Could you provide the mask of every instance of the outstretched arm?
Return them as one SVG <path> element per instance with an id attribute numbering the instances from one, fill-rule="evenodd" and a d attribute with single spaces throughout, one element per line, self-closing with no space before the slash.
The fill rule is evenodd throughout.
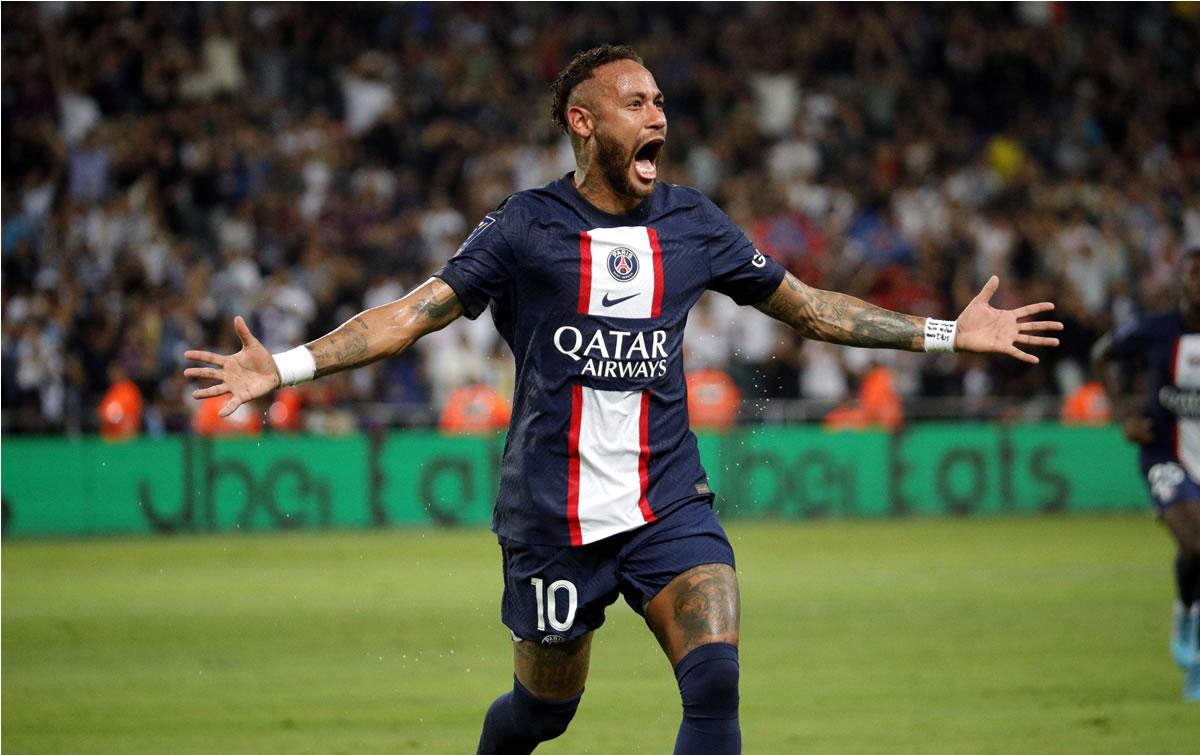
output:
<path id="1" fill-rule="evenodd" d="M 463 307 L 453 290 L 440 279 L 432 278 L 403 298 L 358 314 L 332 332 L 305 345 L 315 365 L 314 378 L 358 367 L 402 352 L 423 335 L 443 328 L 463 313 Z M 227 394 L 231 396 L 220 412 L 220 416 L 227 416 L 243 404 L 268 393 L 281 385 L 281 376 L 275 359 L 250 331 L 243 318 L 239 316 L 233 321 L 243 348 L 235 354 L 226 356 L 207 351 L 189 350 L 183 355 L 190 360 L 207 363 L 211 367 L 189 367 L 183 372 L 187 378 L 217 380 L 217 384 L 194 391 L 192 395 L 198 399 Z"/>
<path id="2" fill-rule="evenodd" d="M 756 308 L 785 323 L 805 337 L 846 345 L 919 351 L 924 349 L 927 318 L 890 311 L 845 294 L 817 289 L 806 285 L 789 273 L 776 291 Z M 993 275 L 957 319 L 953 347 L 960 351 L 1006 354 L 1034 365 L 1040 360 L 1017 346 L 1058 346 L 1058 339 L 1030 334 L 1063 329 L 1061 322 L 1024 319 L 1053 310 L 1053 303 L 1045 302 L 1028 305 L 1012 310 L 996 310 L 989 303 L 999 284 L 998 278 Z"/>

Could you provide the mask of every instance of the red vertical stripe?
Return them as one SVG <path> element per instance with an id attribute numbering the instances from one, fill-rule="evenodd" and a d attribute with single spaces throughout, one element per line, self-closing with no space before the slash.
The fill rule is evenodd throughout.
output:
<path id="1" fill-rule="evenodd" d="M 646 227 L 653 254 L 654 290 L 651 317 L 656 318 L 660 317 L 663 292 L 663 273 L 662 252 L 657 232 L 652 227 Z"/>
<path id="2" fill-rule="evenodd" d="M 580 280 L 578 314 L 587 314 L 590 306 L 592 259 L 591 250 L 592 239 L 587 231 L 581 231 L 580 240 Z"/>
<path id="3" fill-rule="evenodd" d="M 649 417 L 650 391 L 643 391 L 641 399 L 640 424 L 640 441 L 639 470 L 640 488 L 639 507 L 645 521 L 650 522 L 656 519 L 648 501 L 648 466 L 650 457 L 649 440 Z"/>
<path id="4" fill-rule="evenodd" d="M 1170 381 L 1172 386 L 1176 386 L 1178 382 L 1177 378 L 1182 337 L 1178 337 L 1174 346 L 1171 367 Z M 1173 424 L 1173 448 L 1176 459 L 1181 459 L 1181 449 L 1179 429 L 1179 422 L 1177 418 Z"/>
<path id="5" fill-rule="evenodd" d="M 572 385 L 572 410 L 568 440 L 569 448 L 568 490 L 567 515 L 572 545 L 578 546 L 583 544 L 579 513 L 580 479 L 579 439 L 582 420 L 582 385 Z"/>

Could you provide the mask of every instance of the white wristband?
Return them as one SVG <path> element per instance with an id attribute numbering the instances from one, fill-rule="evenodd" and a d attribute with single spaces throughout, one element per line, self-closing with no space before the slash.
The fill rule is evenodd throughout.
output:
<path id="1" fill-rule="evenodd" d="M 957 325 L 957 321 L 941 320 L 927 317 L 924 329 L 924 348 L 925 352 L 950 353 L 955 352 L 955 342 Z"/>
<path id="2" fill-rule="evenodd" d="M 306 346 L 299 346 L 288 351 L 272 355 L 281 378 L 281 386 L 289 386 L 309 381 L 314 378 L 316 370 L 315 360 Z"/>

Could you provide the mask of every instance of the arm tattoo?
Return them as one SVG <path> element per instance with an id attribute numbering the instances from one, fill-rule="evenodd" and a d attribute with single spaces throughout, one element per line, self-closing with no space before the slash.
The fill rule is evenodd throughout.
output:
<path id="1" fill-rule="evenodd" d="M 852 296 L 813 288 L 805 285 L 789 273 L 785 278 L 786 286 L 782 286 L 765 301 L 757 306 L 763 312 L 787 324 L 804 336 L 833 343 L 854 346 L 919 350 L 923 345 L 923 318 L 894 312 L 877 307 Z"/>
<path id="2" fill-rule="evenodd" d="M 361 317 L 356 316 L 329 335 L 314 342 L 309 346 L 318 368 L 314 376 L 318 377 L 350 367 L 358 366 L 368 352 L 368 341 L 365 331 L 370 330 L 368 325 Z"/>
<path id="3" fill-rule="evenodd" d="M 849 342 L 855 345 L 882 348 L 902 348 L 913 349 L 917 348 L 918 338 L 923 339 L 924 335 L 923 327 L 914 322 L 914 318 L 867 305 L 871 308 L 864 309 L 854 314 L 852 332 L 853 339 Z"/>
<path id="4" fill-rule="evenodd" d="M 432 321 L 433 324 L 440 325 L 454 317 L 456 309 L 459 305 L 457 297 L 451 290 L 448 296 L 444 294 L 440 300 L 436 292 L 431 291 L 429 295 L 420 301 L 417 308 L 418 315 Z"/>
<path id="5" fill-rule="evenodd" d="M 399 354 L 424 334 L 440 329 L 462 314 L 463 308 L 457 296 L 448 285 L 435 278 L 402 299 L 360 313 L 329 334 L 307 344 L 317 366 L 314 376 L 318 377 L 368 364 L 382 358 Z"/>

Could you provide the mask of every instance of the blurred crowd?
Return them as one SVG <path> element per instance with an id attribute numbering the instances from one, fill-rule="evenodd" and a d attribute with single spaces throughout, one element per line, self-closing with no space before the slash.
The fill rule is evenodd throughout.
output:
<path id="1" fill-rule="evenodd" d="M 143 399 L 146 432 L 188 429 L 195 406 L 181 372 L 185 347 L 237 350 L 231 317 L 240 313 L 274 352 L 317 337 L 361 310 L 397 298 L 443 264 L 478 219 L 510 193 L 559 178 L 574 167 L 569 144 L 551 123 L 548 84 L 574 52 L 604 42 L 630 43 L 642 54 L 666 96 L 670 133 L 659 177 L 701 188 L 723 207 L 761 248 L 811 285 L 846 291 L 893 309 L 952 319 L 993 272 L 1001 276 L 1000 305 L 1052 299 L 1067 326 L 1061 347 L 1034 369 L 1011 360 L 872 352 L 804 342 L 766 317 L 711 294 L 691 313 L 686 341 L 688 368 L 724 370 L 748 399 L 842 401 L 882 361 L 904 398 L 955 396 L 967 402 L 1065 396 L 1089 379 L 1088 350 L 1116 322 L 1173 302 L 1174 263 L 1187 243 L 1200 243 L 1200 16 L 1197 4 L 859 4 L 123 3 L 3 4 L 3 431 L 90 432 L 101 397 L 117 382 L 132 381 Z M 486 319 L 458 322 L 398 358 L 305 386 L 304 404 L 341 427 L 427 422 L 454 387 L 481 382 L 510 390 L 512 358 Z"/>

